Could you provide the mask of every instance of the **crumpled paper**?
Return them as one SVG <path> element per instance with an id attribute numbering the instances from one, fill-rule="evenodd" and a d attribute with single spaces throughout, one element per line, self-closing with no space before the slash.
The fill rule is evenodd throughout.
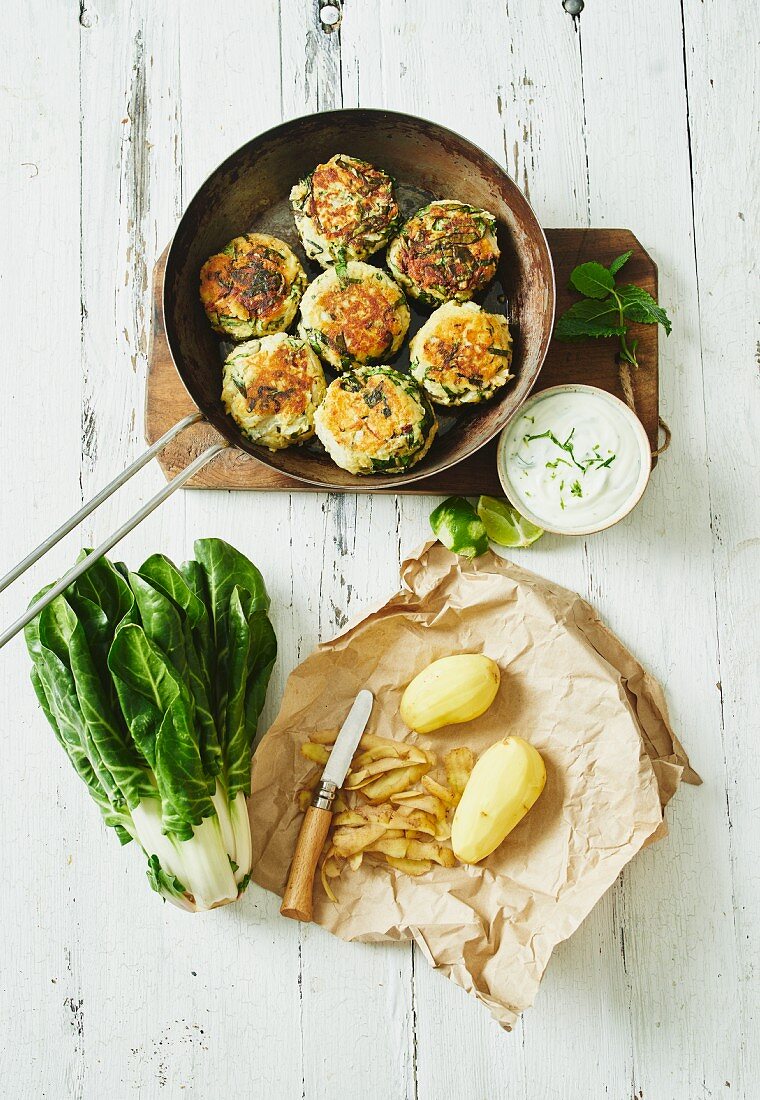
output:
<path id="1" fill-rule="evenodd" d="M 477 866 L 437 867 L 421 878 L 410 878 L 380 862 L 366 860 L 355 873 L 346 867 L 333 884 L 339 905 L 329 901 L 316 875 L 314 921 L 345 940 L 415 940 L 430 964 L 480 1000 L 507 1030 L 532 1002 L 555 945 L 570 936 L 638 850 L 667 833 L 662 810 L 682 780 L 700 782 L 670 725 L 662 689 L 578 595 L 490 553 L 468 563 L 434 542 L 402 564 L 403 590 L 310 655 L 289 677 L 278 717 L 255 751 L 250 807 L 253 841 L 253 880 L 282 896 L 301 820 L 294 794 L 312 765 L 299 752 L 310 731 L 340 727 L 358 690 L 369 687 L 376 699 L 368 729 L 384 736 L 414 741 L 442 756 L 449 749 L 466 743 L 478 754 L 509 733 L 533 742 L 546 761 L 547 787 L 529 814 L 492 855 Z M 398 714 L 401 693 L 413 676 L 433 660 L 455 652 L 483 652 L 499 664 L 503 679 L 494 705 L 479 719 L 422 736 L 407 731 Z"/>

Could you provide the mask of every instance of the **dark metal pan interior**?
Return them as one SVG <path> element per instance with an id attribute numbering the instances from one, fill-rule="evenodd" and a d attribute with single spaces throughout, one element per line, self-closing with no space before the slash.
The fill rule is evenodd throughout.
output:
<path id="1" fill-rule="evenodd" d="M 552 331 L 555 294 L 553 267 L 545 237 L 526 199 L 500 166 L 472 143 L 436 124 L 410 116 L 378 110 L 360 109 L 323 113 L 287 122 L 252 140 L 227 159 L 201 187 L 181 219 L 168 255 L 164 287 L 164 314 L 169 347 L 182 380 L 199 408 L 225 437 L 266 464 L 293 477 L 325 487 L 354 487 L 367 480 L 338 469 L 316 441 L 274 453 L 249 443 L 221 405 L 221 363 L 228 348 L 210 328 L 199 301 L 199 272 L 203 262 L 235 236 L 248 231 L 264 231 L 285 239 L 298 254 L 311 279 L 322 269 L 307 261 L 296 234 L 288 200 L 291 185 L 339 151 L 370 161 L 394 176 L 402 210 L 406 216 L 432 198 L 453 198 L 487 209 L 497 217 L 501 257 L 497 278 L 482 300 L 487 309 L 507 314 L 514 339 L 513 380 L 489 403 L 454 412 L 438 407 L 440 432 L 426 458 L 406 474 L 373 475 L 373 485 L 389 487 L 425 477 L 464 459 L 495 436 L 530 392 L 544 360 Z M 431 312 L 410 301 L 413 333 Z M 394 365 L 404 371 L 408 365 L 407 340 Z M 378 264 L 384 263 L 383 251 L 371 259 Z"/>

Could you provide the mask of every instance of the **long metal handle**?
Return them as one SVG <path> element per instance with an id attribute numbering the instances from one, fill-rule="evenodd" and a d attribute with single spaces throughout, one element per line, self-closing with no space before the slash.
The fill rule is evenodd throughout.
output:
<path id="1" fill-rule="evenodd" d="M 217 454 L 229 445 L 224 441 L 212 445 L 203 452 L 181 472 L 177 475 L 92 552 L 73 567 L 0 636 L 0 649 L 49 604 L 111 549 L 126 535 L 205 465 Z M 172 432 L 176 434 L 176 425 Z M 197 416 L 191 422 L 201 417 Z"/>
<path id="2" fill-rule="evenodd" d="M 42 542 L 0 580 L 0 593 L 5 589 L 85 518 L 154 457 L 185 428 L 203 419 L 203 415 L 199 410 L 178 422 L 162 436 L 146 451 L 84 505 L 52 534 Z"/>

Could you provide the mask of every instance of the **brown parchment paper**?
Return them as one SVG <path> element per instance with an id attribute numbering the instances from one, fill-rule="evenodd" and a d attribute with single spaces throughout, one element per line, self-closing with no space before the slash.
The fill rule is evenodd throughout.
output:
<path id="1" fill-rule="evenodd" d="M 368 729 L 386 736 L 418 742 L 438 754 L 465 743 L 478 753 L 508 733 L 529 739 L 545 757 L 547 786 L 535 806 L 502 846 L 480 865 L 437 868 L 421 878 L 409 878 L 378 862 L 366 860 L 356 873 L 347 868 L 333 883 L 339 904 L 332 904 L 315 881 L 315 921 L 344 940 L 407 940 L 413 937 L 430 963 L 486 1005 L 501 1025 L 508 1028 L 533 1001 L 553 948 L 573 932 L 639 849 L 666 833 L 662 810 L 682 779 L 699 782 L 671 728 L 662 690 L 581 597 L 490 553 L 469 563 L 433 542 L 402 564 L 402 591 L 318 649 L 290 675 L 278 717 L 261 742 L 254 757 L 251 809 L 254 882 L 282 895 L 301 819 L 293 794 L 312 765 L 299 752 L 310 731 L 340 726 L 358 690 L 367 686 L 377 698 Z M 423 736 L 410 733 L 397 716 L 401 695 L 410 678 L 435 659 L 455 652 L 483 652 L 500 664 L 503 679 L 495 703 L 481 719 Z"/>

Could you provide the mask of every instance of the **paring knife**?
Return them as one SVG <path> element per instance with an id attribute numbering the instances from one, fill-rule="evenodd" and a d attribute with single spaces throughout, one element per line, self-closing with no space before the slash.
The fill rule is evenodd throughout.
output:
<path id="1" fill-rule="evenodd" d="M 312 921 L 313 881 L 317 865 L 332 819 L 332 807 L 337 791 L 342 786 L 361 737 L 365 730 L 373 707 L 374 697 L 370 691 L 362 690 L 358 694 L 340 731 L 324 769 L 322 777 L 301 826 L 280 911 L 283 916 L 303 921 Z"/>

